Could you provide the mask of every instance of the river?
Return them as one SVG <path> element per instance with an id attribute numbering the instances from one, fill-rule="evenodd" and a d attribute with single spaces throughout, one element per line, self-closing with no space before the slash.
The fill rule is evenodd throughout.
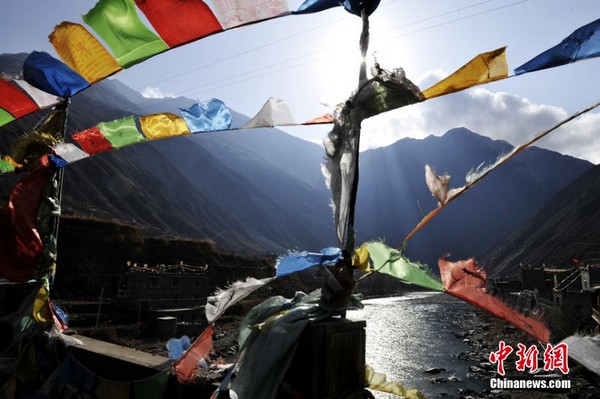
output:
<path id="1" fill-rule="evenodd" d="M 461 319 L 478 317 L 472 306 L 443 293 L 418 292 L 396 297 L 363 300 L 364 309 L 348 311 L 347 318 L 366 320 L 366 363 L 376 371 L 385 373 L 389 380 L 399 381 L 407 388 L 417 388 L 429 399 L 449 395 L 445 397 L 459 397 L 459 389 L 474 389 L 480 391 L 489 387 L 489 381 L 467 378 L 469 366 L 477 364 L 456 358 L 457 354 L 470 350 L 470 346 L 455 334 L 462 332 Z M 439 374 L 429 374 L 424 371 L 432 368 L 447 369 Z M 390 394 L 375 393 L 376 398 L 397 398 Z M 429 379 L 444 377 L 444 382 L 434 383 Z"/>

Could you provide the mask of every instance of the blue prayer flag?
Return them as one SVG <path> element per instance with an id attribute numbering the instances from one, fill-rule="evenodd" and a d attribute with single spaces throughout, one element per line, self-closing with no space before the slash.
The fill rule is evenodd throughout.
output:
<path id="1" fill-rule="evenodd" d="M 279 259 L 276 265 L 277 273 L 277 277 L 281 277 L 287 275 L 319 265 L 332 265 L 337 263 L 342 257 L 342 253 L 341 249 L 332 247 L 322 249 L 321 253 L 313 253 L 303 252 L 290 254 L 289 256 Z"/>
<path id="2" fill-rule="evenodd" d="M 299 7 L 296 11 L 292 12 L 292 14 L 306 14 L 319 12 L 331 8 L 338 6 L 342 6 L 340 0 L 305 0 Z"/>
<path id="3" fill-rule="evenodd" d="M 187 125 L 191 133 L 198 132 L 205 132 L 221 130 L 226 130 L 230 128 L 232 121 L 232 116 L 230 111 L 225 104 L 225 103 L 217 99 L 212 99 L 202 103 L 196 103 L 189 107 L 184 109 L 179 108 Z"/>
<path id="4" fill-rule="evenodd" d="M 600 56 L 600 19 L 580 28 L 575 31 L 556 46 L 540 54 L 524 64 L 515 69 L 515 74 L 518 75 L 525 73 L 549 68 L 567 64 L 576 61 Z"/>
<path id="5" fill-rule="evenodd" d="M 24 79 L 33 86 L 45 92 L 53 94 L 57 96 L 67 98 L 71 97 L 78 92 L 86 88 L 91 85 L 85 79 L 65 64 L 54 58 L 49 53 L 33 51 L 26 59 L 23 66 Z"/>

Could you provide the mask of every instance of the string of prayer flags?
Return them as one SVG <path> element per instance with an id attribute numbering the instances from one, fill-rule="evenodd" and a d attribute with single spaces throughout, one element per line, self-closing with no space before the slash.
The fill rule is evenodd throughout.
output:
<path id="1" fill-rule="evenodd" d="M 285 15 L 290 14 L 289 8 L 286 0 L 271 0 L 267 1 L 247 0 L 214 0 L 212 1 L 217 17 L 224 29 L 228 29 L 250 23 L 278 17 Z"/>
<path id="2" fill-rule="evenodd" d="M 17 118 L 26 115 L 39 109 L 36 103 L 15 85 L 8 81 L 0 79 L 0 107 L 10 113 L 13 117 Z"/>
<path id="3" fill-rule="evenodd" d="M 287 103 L 283 100 L 271 97 L 263 106 L 256 116 L 241 127 L 241 129 L 263 127 L 283 126 L 288 125 L 294 125 L 296 124 Z"/>
<path id="4" fill-rule="evenodd" d="M 559 66 L 581 60 L 600 56 L 600 18 L 588 24 L 579 28 L 557 45 L 540 54 L 524 64 L 515 69 L 515 74 L 518 75 L 530 72 Z"/>
<path id="5" fill-rule="evenodd" d="M 424 97 L 428 99 L 456 92 L 478 85 L 487 83 L 506 78 L 508 77 L 508 66 L 506 60 L 506 46 L 498 49 L 478 55 L 451 75 L 441 81 L 423 92 Z"/>
<path id="6" fill-rule="evenodd" d="M 212 324 L 209 325 L 198 338 L 184 354 L 180 359 L 173 364 L 173 369 L 179 381 L 181 382 L 192 381 L 194 374 L 194 372 L 200 362 L 209 359 L 209 355 L 213 350 L 213 344 L 212 339 L 214 332 L 214 328 Z"/>
<path id="7" fill-rule="evenodd" d="M 64 63 L 54 58 L 49 54 L 45 52 L 32 51 L 26 59 L 23 66 L 23 72 L 24 78 L 28 83 L 45 92 L 64 98 L 69 98 L 78 92 L 90 86 L 90 83 Z"/>
<path id="8" fill-rule="evenodd" d="M 122 118 L 108 122 L 102 122 L 97 125 L 98 129 L 111 144 L 114 148 L 118 149 L 125 146 L 144 141 L 147 139 L 138 131 L 133 115 L 128 117 Z"/>
<path id="9" fill-rule="evenodd" d="M 169 137 L 190 134 L 188 127 L 186 124 L 185 120 L 178 116 L 171 113 L 159 113 L 161 114 L 156 114 L 140 117 L 140 127 L 145 136 L 150 140 L 154 140 Z"/>
<path id="10" fill-rule="evenodd" d="M 84 79 L 93 84 L 121 70 L 116 60 L 93 35 L 90 34 L 82 25 L 69 22 L 63 22 L 56 26 L 53 32 L 49 35 L 49 39 L 61 59 L 70 67 L 81 75 Z"/>
<path id="11" fill-rule="evenodd" d="M 257 279 L 249 277 L 245 280 L 235 282 L 225 289 L 219 289 L 214 295 L 207 298 L 207 302 L 205 308 L 205 314 L 208 321 L 212 323 L 217 319 L 229 308 L 241 300 L 245 298 L 253 292 L 271 282 L 276 277 L 271 277 L 263 279 Z"/>
<path id="12" fill-rule="evenodd" d="M 204 102 L 199 102 L 195 103 L 189 107 L 180 110 L 185 121 L 188 127 L 191 132 L 206 132 L 222 130 L 228 130 L 231 126 L 232 120 L 232 116 L 230 111 L 223 101 L 214 98 Z"/>
<path id="13" fill-rule="evenodd" d="M 550 332 L 546 326 L 540 321 L 532 317 L 524 315 L 514 310 L 497 298 L 487 293 L 485 286 L 487 279 L 487 273 L 478 267 L 476 262 L 473 258 L 466 260 L 455 262 L 451 262 L 446 258 L 440 258 L 438 262 L 441 277 L 445 291 L 451 295 L 466 301 L 509 322 L 511 324 L 541 341 L 548 344 L 550 337 Z"/>
<path id="14" fill-rule="evenodd" d="M 386 274 L 396 278 L 405 283 L 417 285 L 421 287 L 437 291 L 442 292 L 444 288 L 440 282 L 434 277 L 426 267 L 420 264 L 409 261 L 399 250 L 386 246 L 383 242 L 377 241 L 373 241 L 366 244 L 368 249 L 369 255 L 373 263 L 373 270 L 377 272 Z"/>
<path id="15" fill-rule="evenodd" d="M 171 48 L 190 42 L 223 30 L 217 19 L 209 7 L 201 0 L 188 1 L 174 0 L 135 0 L 137 7 L 142 11 L 163 41 Z"/>
<path id="16" fill-rule="evenodd" d="M 72 163 L 88 157 L 89 155 L 71 143 L 59 142 L 53 147 L 53 151 L 59 156 L 67 162 Z"/>
<path id="17" fill-rule="evenodd" d="M 438 177 L 430 166 L 426 164 L 426 182 L 432 194 L 438 201 L 438 206 L 422 218 L 422 219 L 404 239 L 402 246 L 428 223 L 444 208 L 452 201 L 457 198 L 479 182 L 495 169 L 509 160 L 536 142 L 570 121 L 600 106 L 600 103 L 596 103 L 583 110 L 576 112 L 552 127 L 540 133 L 528 141 L 516 147 L 510 152 L 502 156 L 493 164 L 484 167 L 480 167 L 466 176 L 466 184 L 458 188 L 449 189 L 449 184 L 450 176 L 446 175 Z"/>
<path id="18" fill-rule="evenodd" d="M 84 22 L 94 30 L 104 41 L 108 45 L 120 66 L 124 68 L 130 67 L 168 49 L 167 44 L 153 32 L 140 20 L 133 0 L 101 0 L 86 14 L 82 16 Z"/>
<path id="19" fill-rule="evenodd" d="M 81 147 L 87 154 L 92 155 L 104 152 L 109 150 L 113 148 L 112 145 L 102 133 L 97 126 L 79 132 L 72 135 L 72 137 Z"/>

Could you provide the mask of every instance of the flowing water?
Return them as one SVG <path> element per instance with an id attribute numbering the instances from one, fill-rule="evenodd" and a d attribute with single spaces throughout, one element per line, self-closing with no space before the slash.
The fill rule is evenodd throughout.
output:
<path id="1" fill-rule="evenodd" d="M 392 380 L 400 382 L 407 388 L 417 388 L 428 398 L 445 397 L 459 397 L 459 389 L 474 389 L 480 391 L 485 388 L 489 388 L 489 381 L 466 378 L 470 366 L 476 364 L 457 358 L 456 354 L 471 350 L 469 346 L 454 334 L 462 332 L 461 319 L 477 317 L 473 307 L 446 294 L 438 293 L 409 293 L 404 296 L 364 300 L 364 309 L 348 311 L 347 318 L 366 320 L 366 363 L 376 371 L 386 374 L 388 381 Z M 447 369 L 436 375 L 425 373 L 430 368 Z M 377 398 L 396 398 L 390 394 L 374 393 Z M 444 382 L 432 383 L 430 379 L 440 378 L 445 377 Z"/>

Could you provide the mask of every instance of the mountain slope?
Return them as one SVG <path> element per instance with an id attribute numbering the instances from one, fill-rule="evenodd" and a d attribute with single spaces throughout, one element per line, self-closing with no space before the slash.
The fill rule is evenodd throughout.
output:
<path id="1" fill-rule="evenodd" d="M 489 250 L 481 260 L 496 275 L 520 277 L 520 264 L 538 266 L 542 264 L 559 266 L 571 264 L 573 258 L 588 262 L 598 257 L 600 249 L 600 233 L 598 229 L 600 222 L 600 166 L 595 166 L 562 190 L 520 228 Z"/>

